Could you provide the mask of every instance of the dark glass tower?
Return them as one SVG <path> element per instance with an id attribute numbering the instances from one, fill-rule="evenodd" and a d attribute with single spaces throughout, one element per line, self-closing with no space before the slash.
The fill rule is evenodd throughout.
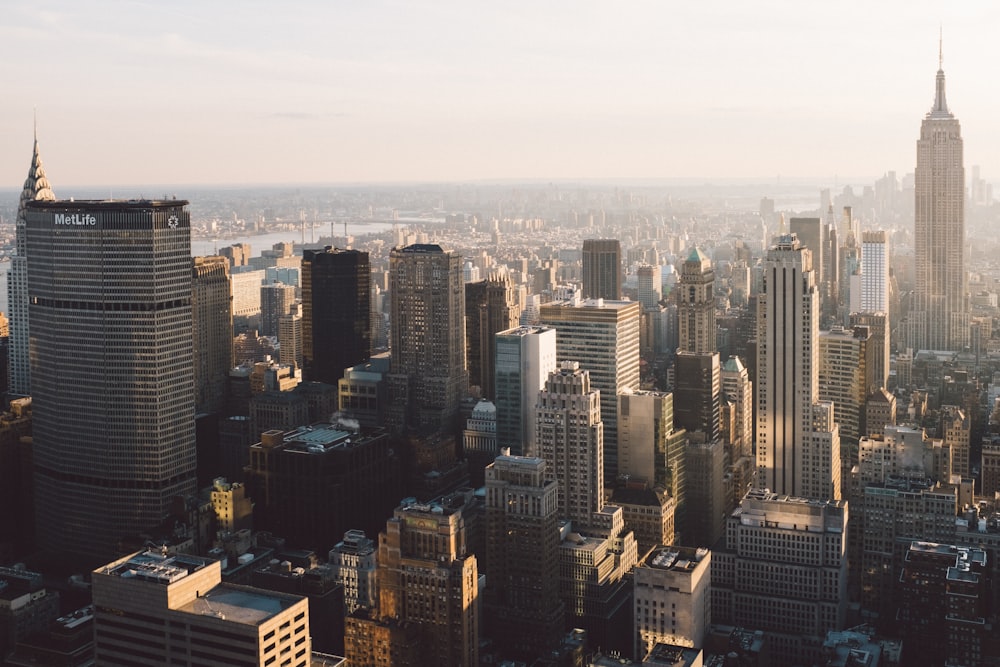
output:
<path id="1" fill-rule="evenodd" d="M 192 273 L 189 217 L 185 201 L 39 201 L 29 202 L 26 211 L 27 254 L 34 259 L 28 270 L 37 537 L 41 549 L 106 560 L 115 554 L 119 538 L 155 526 L 166 517 L 172 497 L 196 492 L 196 464 L 192 338 Z"/>
<path id="2" fill-rule="evenodd" d="M 337 385 L 345 370 L 369 359 L 371 355 L 370 287 L 371 277 L 368 252 L 327 247 L 325 250 L 305 250 L 302 264 L 302 300 L 303 360 L 306 379 Z"/>

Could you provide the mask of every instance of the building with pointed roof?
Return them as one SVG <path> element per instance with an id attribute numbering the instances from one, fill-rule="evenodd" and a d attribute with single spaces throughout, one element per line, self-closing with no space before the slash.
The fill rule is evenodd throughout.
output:
<path id="1" fill-rule="evenodd" d="M 700 249 L 694 247 L 682 266 L 680 278 L 677 288 L 679 328 L 679 351 L 699 353 L 711 353 L 716 351 L 716 324 L 714 300 L 714 284 L 715 276 L 711 261 Z"/>
<path id="2" fill-rule="evenodd" d="M 969 309 L 965 238 L 965 180 L 962 138 L 960 124 L 946 104 L 943 59 L 939 58 L 934 105 L 921 123 L 920 137 L 917 142 L 917 162 L 915 170 L 915 222 L 914 227 L 915 271 L 915 294 L 906 327 L 907 346 L 919 351 L 924 349 L 959 351 L 969 344 Z"/>
<path id="3" fill-rule="evenodd" d="M 10 382 L 9 387 L 11 394 L 24 396 L 30 393 L 27 267 L 25 223 L 25 208 L 28 201 L 54 201 L 55 197 L 46 175 L 40 155 L 36 129 L 34 136 L 32 159 L 20 198 L 16 216 L 16 254 L 12 256 L 8 279 L 8 306 L 10 318 L 9 371 Z"/>

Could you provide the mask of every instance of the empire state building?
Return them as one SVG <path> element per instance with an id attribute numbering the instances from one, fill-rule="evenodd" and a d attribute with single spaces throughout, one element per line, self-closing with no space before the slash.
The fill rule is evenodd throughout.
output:
<path id="1" fill-rule="evenodd" d="M 945 76 L 940 64 L 936 77 L 935 103 L 922 122 L 917 148 L 917 160 L 915 172 L 915 291 L 913 308 L 908 318 L 907 333 L 908 344 L 915 349 L 926 349 L 960 351 L 969 344 L 969 314 L 965 260 L 965 242 L 963 141 L 959 122 L 947 107 L 945 92 Z"/>

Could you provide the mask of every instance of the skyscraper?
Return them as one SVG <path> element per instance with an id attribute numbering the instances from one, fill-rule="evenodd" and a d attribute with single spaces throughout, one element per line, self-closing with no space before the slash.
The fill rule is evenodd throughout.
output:
<path id="1" fill-rule="evenodd" d="M 548 303 L 541 307 L 541 325 L 556 328 L 557 361 L 578 361 L 582 367 L 588 370 L 594 388 L 600 390 L 601 412 L 604 424 L 605 478 L 613 481 L 617 475 L 617 395 L 627 389 L 639 390 L 639 348 L 641 308 L 639 302 L 570 299 Z"/>
<path id="2" fill-rule="evenodd" d="M 480 387 L 483 396 L 492 401 L 494 397 L 495 334 L 517 326 L 520 316 L 520 309 L 509 276 L 504 273 L 493 273 L 484 281 L 466 284 L 466 328 L 468 368 L 470 385 Z"/>
<path id="3" fill-rule="evenodd" d="M 801 246 L 795 234 L 781 236 L 767 254 L 764 270 L 764 290 L 758 297 L 757 367 L 759 388 L 757 400 L 757 485 L 782 495 L 803 496 L 807 489 L 829 488 L 830 484 L 813 478 L 821 471 L 830 470 L 833 465 L 827 460 L 813 462 L 813 458 L 822 458 L 824 454 L 812 448 L 823 449 L 822 440 L 813 444 L 814 420 L 824 412 L 813 413 L 819 396 L 818 311 L 818 294 L 810 251 Z M 836 469 L 839 483 L 839 451 Z"/>
<path id="4" fill-rule="evenodd" d="M 466 526 L 461 510 L 444 504 L 405 504 L 397 508 L 379 538 L 378 577 L 381 620 L 395 619 L 416 626 L 422 664 L 459 667 L 475 667 L 478 663 L 480 616 L 477 558 L 466 551 Z"/>
<path id="5" fill-rule="evenodd" d="M 16 252 L 11 258 L 11 264 L 8 276 L 8 303 L 10 326 L 9 359 L 10 394 L 23 396 L 31 394 L 29 351 L 29 312 L 27 259 L 26 206 L 30 201 L 51 201 L 55 200 L 43 167 L 36 134 L 34 142 L 32 159 L 20 198 L 16 216 L 15 244 Z"/>
<path id="6" fill-rule="evenodd" d="M 915 289 L 913 306 L 908 316 L 907 333 L 907 346 L 916 350 L 926 349 L 959 351 L 969 343 L 969 316 L 965 259 L 965 179 L 962 136 L 959 122 L 949 110 L 946 102 L 943 66 L 939 61 L 934 104 L 922 122 L 917 148 L 915 178 Z"/>
<path id="7" fill-rule="evenodd" d="M 695 247 L 682 266 L 680 278 L 677 286 L 679 330 L 679 351 L 699 353 L 711 353 L 716 351 L 716 326 L 714 296 L 714 272 L 709 258 Z"/>
<path id="8" fill-rule="evenodd" d="M 559 597 L 559 535 L 557 506 L 558 486 L 554 480 L 546 481 L 546 462 L 538 458 L 501 455 L 486 468 L 486 504 L 487 526 L 486 557 L 489 584 L 486 589 L 488 617 L 493 625 L 491 635 L 499 646 L 526 659 L 544 655 L 556 645 L 563 632 L 563 605 Z"/>
<path id="9" fill-rule="evenodd" d="M 231 285 L 228 259 L 219 256 L 193 258 L 192 269 L 192 316 L 194 375 L 195 383 L 195 407 L 197 413 L 221 413 L 224 409 L 229 372 L 233 366 L 233 327 Z"/>
<path id="10" fill-rule="evenodd" d="M 390 256 L 391 343 L 390 400 L 389 415 L 391 426 L 398 430 L 408 427 L 433 430 L 454 428 L 460 402 L 468 389 L 468 375 L 466 364 L 462 259 L 459 254 L 434 244 L 415 244 L 392 250 Z"/>
<path id="11" fill-rule="evenodd" d="M 327 247 L 323 250 L 305 250 L 302 263 L 302 317 L 304 373 L 307 380 L 336 385 L 346 369 L 366 361 L 371 355 L 370 287 L 371 277 L 368 252 Z"/>
<path id="12" fill-rule="evenodd" d="M 269 283 L 261 286 L 261 315 L 260 336 L 277 336 L 279 332 L 279 323 L 282 316 L 290 313 L 291 306 L 295 301 L 296 287 L 282 283 Z"/>
<path id="13" fill-rule="evenodd" d="M 581 369 L 576 361 L 562 361 L 559 370 L 551 372 L 544 389 L 539 393 L 536 412 L 538 445 L 540 456 L 546 463 L 546 479 L 558 483 L 558 516 L 571 521 L 576 530 L 592 526 L 592 514 L 600 510 L 604 502 L 604 478 L 603 425 L 601 419 L 600 391 L 591 388 L 589 371 Z"/>
<path id="14" fill-rule="evenodd" d="M 495 367 L 496 443 L 499 448 L 510 448 L 514 455 L 536 455 L 535 446 L 535 405 L 539 392 L 543 389 L 549 373 L 557 369 L 556 331 L 549 328 L 524 326 L 497 333 L 495 337 L 496 357 Z"/>
<path id="15" fill-rule="evenodd" d="M 114 553 L 118 538 L 157 525 L 167 514 L 171 498 L 196 491 L 192 327 L 192 292 L 189 215 L 184 201 L 132 201 L 34 201 L 27 206 L 26 221 L 28 268 L 32 358 L 36 508 L 39 546 L 48 550 L 70 550 L 88 557 L 104 558 Z"/>
<path id="16" fill-rule="evenodd" d="M 616 300 L 621 298 L 622 278 L 621 245 L 617 239 L 587 239 L 583 241 L 582 256 L 582 264 L 583 294 L 584 298 L 599 298 Z"/>
<path id="17" fill-rule="evenodd" d="M 851 312 L 889 313 L 889 289 L 890 283 L 889 256 L 887 234 L 884 230 L 862 232 L 861 259 L 861 281 L 859 293 L 855 301 L 855 289 L 851 289 Z"/>

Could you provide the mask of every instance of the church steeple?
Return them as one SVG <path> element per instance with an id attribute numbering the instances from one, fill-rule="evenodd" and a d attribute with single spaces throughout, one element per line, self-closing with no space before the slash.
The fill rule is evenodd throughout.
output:
<path id="1" fill-rule="evenodd" d="M 936 77 L 936 91 L 934 104 L 931 111 L 927 115 L 928 118 L 954 118 L 953 114 L 948 110 L 945 92 L 945 76 L 943 70 L 943 37 L 939 34 L 939 67 Z"/>

